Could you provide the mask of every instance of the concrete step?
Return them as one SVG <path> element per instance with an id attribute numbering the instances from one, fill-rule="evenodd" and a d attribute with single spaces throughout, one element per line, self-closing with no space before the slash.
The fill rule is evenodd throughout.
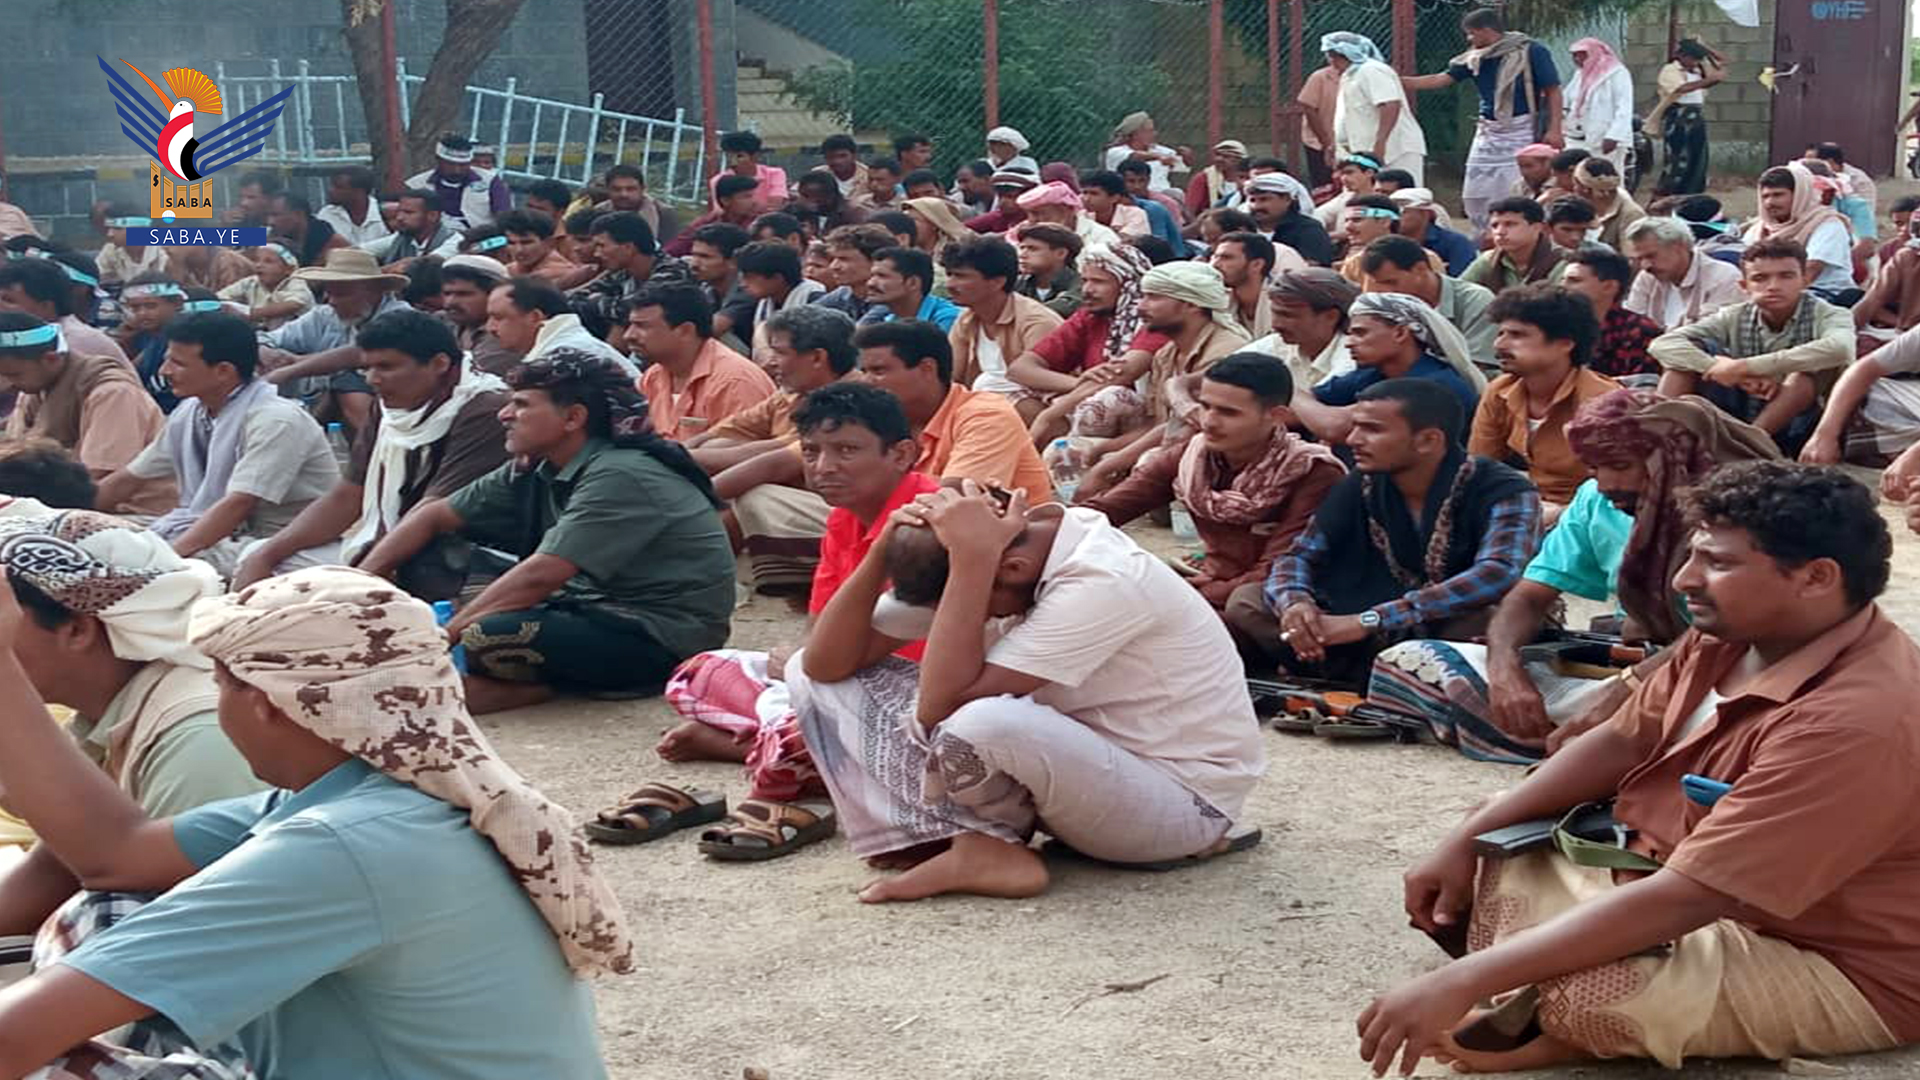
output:
<path id="1" fill-rule="evenodd" d="M 736 78 L 736 92 L 742 96 L 755 93 L 776 93 L 784 91 L 788 85 L 785 80 L 762 76 L 750 77 L 743 73 Z"/>

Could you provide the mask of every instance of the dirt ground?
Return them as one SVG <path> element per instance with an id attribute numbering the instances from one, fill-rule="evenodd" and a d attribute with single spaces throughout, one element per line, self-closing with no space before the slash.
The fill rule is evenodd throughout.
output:
<path id="1" fill-rule="evenodd" d="M 882 908 L 858 904 L 853 893 L 873 875 L 835 839 L 769 866 L 709 863 L 686 833 L 635 849 L 599 849 L 640 940 L 641 971 L 600 985 L 597 995 L 609 1071 L 616 1080 L 734 1080 L 751 1066 L 775 1080 L 1033 1080 L 1087 1076 L 1113 1080 L 1311 1080 L 1364 1077 L 1353 1021 L 1375 993 L 1437 964 L 1441 954 L 1405 924 L 1399 875 L 1472 805 L 1518 779 L 1517 769 L 1471 762 L 1444 748 L 1344 743 L 1268 734 L 1269 772 L 1247 808 L 1266 841 L 1253 851 L 1175 874 L 1145 875 L 1056 862 L 1049 893 L 1022 903 L 956 897 Z M 661 701 L 607 703 L 567 700 L 487 720 L 502 753 L 580 816 L 649 779 L 745 794 L 737 766 L 664 764 L 651 749 L 675 718 Z M 1892 513 L 1896 567 L 1883 606 L 1911 633 L 1920 634 L 1920 542 Z M 779 602 L 756 598 L 735 614 L 734 645 L 761 649 L 797 638 L 803 623 Z M 1836 1061 L 1840 1075 L 1866 1080 L 1920 1075 L 1920 1050 Z M 1729 1079 L 1786 1075 L 1779 1063 L 1690 1063 L 1686 1074 Z M 1670 1075 L 1658 1069 L 1596 1064 L 1526 1075 L 1632 1079 Z M 1145 526 L 1133 532 L 1156 552 L 1177 550 L 1170 532 Z M 1751 213 L 1750 189 L 1717 192 L 1735 214 Z M 1920 185 L 1893 180 L 1881 184 L 1881 206 Z M 1419 1076 L 1451 1075 L 1428 1063 Z"/>
<path id="2" fill-rule="evenodd" d="M 1470 762 L 1441 747 L 1350 744 L 1269 733 L 1270 770 L 1247 810 L 1267 839 L 1257 850 L 1177 873 L 1153 876 L 1056 862 L 1052 891 L 1030 902 L 951 898 L 872 908 L 853 899 L 872 874 L 835 839 L 769 866 L 709 863 L 685 833 L 636 849 L 599 849 L 639 938 L 643 970 L 600 985 L 598 1000 L 610 1074 L 619 1080 L 729 1080 L 756 1066 L 776 1080 L 1105 1078 L 1111 1080 L 1364 1077 L 1352 1021 L 1376 992 L 1436 964 L 1440 954 L 1404 922 L 1398 878 L 1470 805 L 1518 779 L 1517 769 Z M 582 815 L 646 779 L 744 793 L 736 766 L 663 764 L 651 748 L 674 719 L 663 702 L 561 702 L 488 720 L 501 751 L 555 797 Z M 1910 632 L 1920 630 L 1920 541 L 1896 522 L 1896 573 L 1884 603 Z M 756 598 L 737 613 L 735 643 L 765 648 L 798 633 L 802 623 L 779 602 Z M 1920 1052 L 1843 1060 L 1844 1076 L 1875 1078 L 1920 1074 Z M 1783 1075 L 1778 1064 L 1691 1065 L 1689 1074 L 1731 1078 Z M 1532 1075 L 1624 1078 L 1662 1075 L 1658 1070 L 1596 1065 Z M 1157 552 L 1176 550 L 1170 532 L 1147 527 L 1135 534 Z"/>

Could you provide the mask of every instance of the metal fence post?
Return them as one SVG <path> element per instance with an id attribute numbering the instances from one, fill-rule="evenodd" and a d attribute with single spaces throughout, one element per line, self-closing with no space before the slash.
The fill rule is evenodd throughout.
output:
<path id="1" fill-rule="evenodd" d="M 717 158 L 718 152 L 717 144 L 719 123 L 712 0 L 696 0 L 696 13 L 699 59 L 699 71 L 703 134 L 701 149 L 702 161 L 710 150 Z"/>
<path id="2" fill-rule="evenodd" d="M 1290 105 L 1297 103 L 1302 82 L 1303 45 L 1302 39 L 1305 17 L 1304 0 L 1289 0 L 1289 41 L 1288 46 L 1289 68 L 1287 84 L 1287 99 Z M 1288 147 L 1287 160 L 1299 161 L 1298 151 L 1304 149 L 1300 139 L 1300 124 L 1290 124 L 1286 136 Z"/>
<path id="3" fill-rule="evenodd" d="M 282 123 L 275 123 L 274 128 L 278 158 L 283 164 L 286 160 L 286 125 Z M 282 81 L 279 58 L 270 58 L 269 65 L 269 74 L 275 88 L 280 86 Z"/>
<path id="4" fill-rule="evenodd" d="M 998 0 L 983 0 L 983 41 L 982 72 L 984 88 L 984 124 L 989 129 L 1000 125 L 999 37 Z"/>
<path id="5" fill-rule="evenodd" d="M 1224 16 L 1223 12 L 1224 0 L 1210 0 L 1208 16 L 1208 94 L 1207 133 L 1209 149 L 1223 139 L 1223 118 Z"/>
<path id="6" fill-rule="evenodd" d="M 502 102 L 502 110 L 497 147 L 497 164 L 503 169 L 507 166 L 511 116 L 517 88 L 517 76 L 508 76 Z M 536 148 L 530 140 L 527 153 L 528 171 L 532 171 L 532 161 Z M 474 107 L 477 122 L 480 106 L 480 102 L 476 96 Z M 534 117 L 538 119 L 538 106 Z"/>
<path id="7" fill-rule="evenodd" d="M 582 184 L 591 182 L 596 154 L 604 102 L 604 93 L 596 92 L 593 96 L 592 110 L 588 133 L 585 143 L 582 174 Z"/>
<path id="8" fill-rule="evenodd" d="M 298 137 L 299 149 L 304 161 L 313 158 L 315 139 L 313 129 L 313 112 L 309 61 L 302 57 L 297 63 L 297 94 L 300 133 Z"/>
<path id="9" fill-rule="evenodd" d="M 679 107 L 675 110 L 673 131 L 663 187 L 663 191 L 671 193 L 683 134 L 687 126 L 684 122 L 686 113 L 685 107 Z M 650 152 L 652 140 L 649 131 L 648 147 Z"/>
<path id="10" fill-rule="evenodd" d="M 1281 129 L 1282 123 L 1280 81 L 1279 0 L 1266 0 L 1267 28 L 1267 61 L 1269 79 L 1268 94 L 1269 130 L 1271 152 L 1276 155 L 1281 154 Z"/>
<path id="11" fill-rule="evenodd" d="M 1414 0 L 1392 0 L 1392 47 L 1393 65 L 1399 71 L 1412 72 L 1417 70 L 1417 41 L 1416 14 Z"/>

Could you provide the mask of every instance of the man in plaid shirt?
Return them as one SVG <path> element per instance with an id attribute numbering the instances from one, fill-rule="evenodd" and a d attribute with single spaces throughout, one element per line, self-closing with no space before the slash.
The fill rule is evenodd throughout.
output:
<path id="1" fill-rule="evenodd" d="M 1663 332 L 1659 324 L 1644 315 L 1623 306 L 1632 285 L 1635 272 L 1626 257 L 1598 247 L 1586 247 L 1568 258 L 1561 285 L 1588 298 L 1600 323 L 1600 336 L 1587 367 L 1600 374 L 1623 379 L 1636 375 L 1659 376 L 1660 366 L 1649 356 L 1648 345 Z"/>
<path id="2" fill-rule="evenodd" d="M 1392 642 L 1412 637 L 1468 638 L 1482 631 L 1496 604 L 1516 582 L 1537 547 L 1541 512 L 1539 494 L 1524 474 L 1489 459 L 1467 455 L 1461 444 L 1466 419 L 1456 397 L 1429 379 L 1391 379 L 1374 385 L 1360 394 L 1347 440 L 1357 468 L 1332 490 L 1290 552 L 1275 562 L 1261 602 L 1231 603 L 1224 614 L 1250 661 L 1263 668 L 1275 663 L 1288 672 L 1363 686 L 1374 654 Z"/>

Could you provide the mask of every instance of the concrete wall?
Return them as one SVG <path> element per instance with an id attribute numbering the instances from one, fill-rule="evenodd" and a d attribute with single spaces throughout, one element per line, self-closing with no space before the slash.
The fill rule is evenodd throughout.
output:
<path id="1" fill-rule="evenodd" d="M 1732 177 L 1751 178 L 1768 165 L 1773 95 L 1756 81 L 1761 69 L 1772 64 L 1774 47 L 1774 0 L 1759 0 L 1760 26 L 1751 28 L 1736 25 L 1714 4 L 1700 0 L 1683 0 L 1679 10 L 1682 37 L 1695 37 L 1721 51 L 1730 63 L 1724 82 L 1708 91 L 1705 109 L 1710 139 L 1710 171 L 1712 178 Z M 1668 29 L 1667 8 L 1656 4 L 1628 20 L 1626 30 L 1627 53 L 1623 53 L 1636 73 L 1636 104 L 1643 115 L 1652 109 L 1658 98 L 1655 77 L 1665 54 Z"/>

